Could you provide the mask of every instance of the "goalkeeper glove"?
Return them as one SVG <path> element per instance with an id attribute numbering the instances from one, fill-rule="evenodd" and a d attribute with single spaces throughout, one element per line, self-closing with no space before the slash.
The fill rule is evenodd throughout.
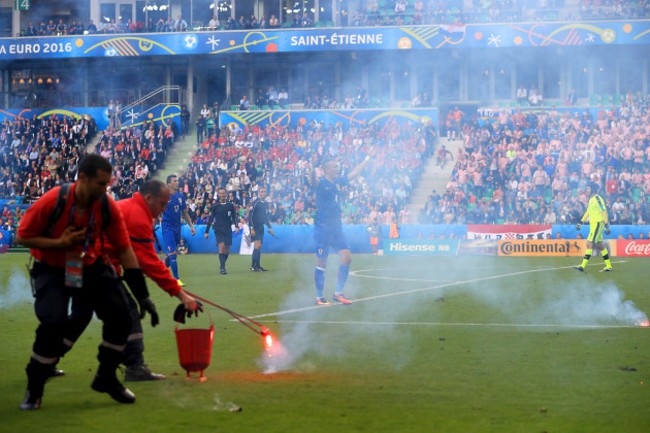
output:
<path id="1" fill-rule="evenodd" d="M 576 225 L 576 230 L 579 231 L 581 230 L 581 225 L 583 224 L 579 223 Z"/>
<path id="2" fill-rule="evenodd" d="M 606 223 L 604 227 L 605 227 L 604 231 L 606 235 L 610 235 L 611 231 L 608 223 Z"/>

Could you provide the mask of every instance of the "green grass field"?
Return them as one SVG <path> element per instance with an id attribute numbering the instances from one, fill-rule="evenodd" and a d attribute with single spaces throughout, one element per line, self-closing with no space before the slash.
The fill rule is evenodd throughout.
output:
<path id="1" fill-rule="evenodd" d="M 95 370 L 101 323 L 94 321 L 75 347 L 59 364 L 67 376 L 53 379 L 47 384 L 41 411 L 25 413 L 18 409 L 26 384 L 24 371 L 37 325 L 25 277 L 26 254 L 0 255 L 0 291 L 1 355 L 0 432 L 280 432 L 627 432 L 646 432 L 650 426 L 650 329 L 636 326 L 650 309 L 650 294 L 647 281 L 648 259 L 614 259 L 615 273 L 598 273 L 603 260 L 594 258 L 585 275 L 569 269 L 579 258 L 536 259 L 484 257 L 420 257 L 354 256 L 346 294 L 357 301 L 349 306 L 314 306 L 313 255 L 262 255 L 262 264 L 272 271 L 264 273 L 249 272 L 250 257 L 230 255 L 227 276 L 218 275 L 217 255 L 193 255 L 180 258 L 180 272 L 188 290 L 242 314 L 252 316 L 273 331 L 287 349 L 287 356 L 265 365 L 261 338 L 216 308 L 208 307 L 216 330 L 210 367 L 205 372 L 207 382 L 187 381 L 179 362 L 171 314 L 178 302 L 149 284 L 163 322 L 156 329 L 145 323 L 145 357 L 152 370 L 169 375 L 164 382 L 128 384 L 138 397 L 134 405 L 121 405 L 89 388 Z M 332 295 L 339 259 L 332 255 L 327 273 L 326 296 Z M 209 318 L 203 314 L 182 327 L 208 328 Z M 244 408 L 241 412 L 229 412 L 230 404 Z M 267 367 L 280 370 L 265 374 Z"/>

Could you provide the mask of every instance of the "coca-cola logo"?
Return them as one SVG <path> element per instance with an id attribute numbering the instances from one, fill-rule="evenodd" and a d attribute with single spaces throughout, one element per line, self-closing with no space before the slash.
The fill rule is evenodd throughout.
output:
<path id="1" fill-rule="evenodd" d="M 625 255 L 650 256 L 650 243 L 639 243 L 635 241 L 630 241 L 625 247 Z"/>

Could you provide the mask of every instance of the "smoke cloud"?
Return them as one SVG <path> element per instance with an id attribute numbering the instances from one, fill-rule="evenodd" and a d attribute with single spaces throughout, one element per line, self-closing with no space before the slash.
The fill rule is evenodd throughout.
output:
<path id="1" fill-rule="evenodd" d="M 17 267 L 13 266 L 9 272 L 8 278 L 1 270 L 0 273 L 0 309 L 10 308 L 21 303 L 33 303 L 33 296 L 32 296 L 30 283 L 24 272 Z"/>
<path id="2" fill-rule="evenodd" d="M 638 326 L 648 319 L 613 281 L 602 282 L 589 275 L 575 275 L 579 278 L 565 279 L 558 273 L 569 272 L 564 269 L 531 271 L 522 275 L 507 276 L 510 272 L 502 272 L 503 279 L 488 270 L 498 268 L 486 267 L 486 278 L 470 278 L 465 274 L 457 274 L 451 269 L 445 271 L 444 279 L 426 279 L 421 270 L 415 271 L 405 266 L 398 269 L 379 269 L 360 271 L 355 275 L 372 279 L 372 296 L 386 294 L 385 298 L 363 300 L 359 285 L 362 279 L 351 275 L 345 293 L 361 301 L 349 306 L 324 307 L 320 306 L 306 307 L 314 302 L 315 294 L 304 287 L 313 287 L 308 269 L 297 273 L 305 281 L 297 281 L 295 292 L 289 295 L 280 310 L 285 312 L 278 316 L 280 346 L 260 357 L 259 364 L 265 373 L 289 370 L 309 372 L 314 369 L 311 358 L 336 359 L 348 356 L 351 350 L 372 354 L 380 352 L 388 367 L 398 370 L 406 366 L 413 355 L 412 334 L 421 318 L 422 307 L 426 308 L 426 323 L 430 325 L 438 321 L 443 325 L 449 319 L 436 319 L 441 309 L 448 310 L 456 299 L 467 298 L 478 306 L 485 305 L 487 311 L 493 312 L 493 320 L 477 320 L 473 323 L 485 321 L 485 326 L 495 325 L 520 326 L 532 331 L 545 330 L 550 326 L 582 328 L 608 326 Z M 415 282 L 425 290 L 400 294 L 400 280 Z M 325 325 L 339 327 L 336 338 L 329 332 L 322 332 Z M 333 287 L 335 275 L 328 269 L 327 287 Z M 547 276 L 549 272 L 560 275 L 561 279 Z M 332 297 L 326 288 L 326 296 Z"/>

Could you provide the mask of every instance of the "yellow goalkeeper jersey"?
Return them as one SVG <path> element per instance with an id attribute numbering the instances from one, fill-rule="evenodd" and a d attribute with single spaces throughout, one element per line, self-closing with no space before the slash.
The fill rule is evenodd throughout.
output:
<path id="1" fill-rule="evenodd" d="M 596 194 L 589 201 L 588 207 L 586 212 L 581 221 L 585 221 L 588 217 L 591 224 L 602 222 L 608 222 L 607 216 L 607 212 L 604 200 L 600 196 Z"/>

